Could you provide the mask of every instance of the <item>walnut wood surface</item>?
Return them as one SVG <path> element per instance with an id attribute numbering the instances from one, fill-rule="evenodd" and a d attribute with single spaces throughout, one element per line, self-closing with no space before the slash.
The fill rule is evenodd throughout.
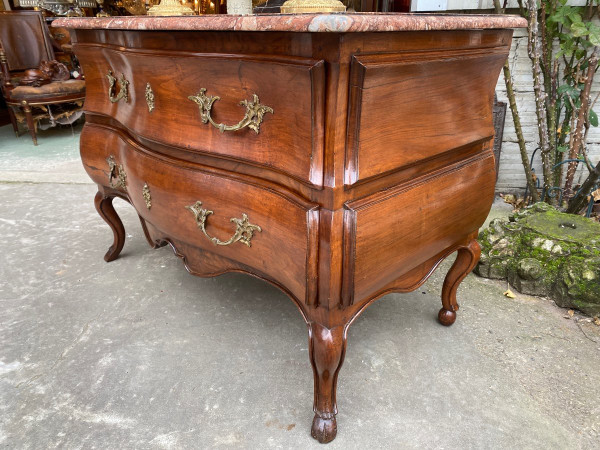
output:
<path id="1" fill-rule="evenodd" d="M 457 250 L 458 255 L 444 282 L 439 322 L 450 326 L 456 318 L 458 286 L 480 257 L 475 237 L 493 202 L 495 175 L 491 105 L 495 83 L 510 46 L 511 30 L 382 33 L 176 32 L 105 30 L 78 30 L 74 33 L 74 47 L 87 77 L 87 121 L 81 136 L 81 154 L 86 170 L 99 187 L 95 206 L 114 231 L 114 242 L 105 259 L 113 260 L 122 248 L 124 230 L 110 203 L 115 196 L 128 200 L 138 212 L 146 238 L 152 247 L 169 244 L 192 274 L 209 277 L 233 270 L 251 274 L 278 286 L 296 303 L 308 326 L 310 356 L 315 382 L 313 437 L 324 443 L 336 438 L 336 384 L 345 353 L 347 328 L 372 301 L 390 292 L 407 292 L 419 287 L 445 257 Z M 201 121 L 197 106 L 186 98 L 202 88 L 222 98 L 214 104 L 215 119 L 235 124 L 244 112 L 237 103 L 255 93 L 275 112 L 265 116 L 258 135 L 249 129 L 224 133 Z M 213 212 L 205 223 L 205 232 L 225 242 L 233 232 L 232 218 L 246 217 L 262 230 L 253 234 L 250 247 L 237 242 L 224 246 L 214 244 L 198 226 L 188 208 L 197 201 Z M 107 70 L 129 80 L 130 101 L 109 102 Z M 143 94 L 147 82 L 152 85 L 156 107 L 150 113 Z M 122 184 L 116 183 L 119 169 L 126 175 Z M 109 160 L 116 165 L 111 174 Z"/>
<path id="2" fill-rule="evenodd" d="M 109 248 L 104 257 L 106 262 L 110 262 L 114 260 L 118 257 L 124 246 L 125 240 L 125 231 L 124 226 L 113 206 L 112 202 L 115 196 L 108 193 L 106 191 L 100 184 L 99 189 L 95 197 L 95 206 L 98 213 L 112 229 L 114 237 L 114 243 Z"/>
<path id="3" fill-rule="evenodd" d="M 479 260 L 481 252 L 480 244 L 474 238 L 465 245 L 458 248 L 457 257 L 451 268 L 445 278 L 442 290 L 442 302 L 443 306 L 438 315 L 439 320 L 443 325 L 448 326 L 453 324 L 456 318 L 456 312 L 459 308 L 456 298 L 457 289 L 460 283 L 473 269 Z"/>
<path id="4" fill-rule="evenodd" d="M 351 112 L 349 127 L 347 151 L 346 183 L 351 184 L 437 155 L 462 145 L 492 138 L 494 131 L 490 125 L 495 81 L 488 76 L 487 72 L 497 73 L 506 57 L 503 47 L 496 47 L 474 51 L 470 49 L 434 51 L 416 51 L 354 56 L 351 67 L 351 98 L 349 108 Z M 375 108 L 362 106 L 389 103 L 398 106 L 394 108 Z M 426 121 L 414 120 L 413 117 L 427 117 Z M 423 92 L 427 92 L 428 102 L 423 102 Z M 447 101 L 458 95 L 457 101 Z"/>
<path id="5" fill-rule="evenodd" d="M 104 46 L 100 51 L 95 45 L 79 44 L 77 50 L 90 92 L 86 99 L 86 111 L 112 116 L 135 134 L 152 140 L 206 154 L 217 154 L 260 165 L 275 168 L 306 183 L 322 184 L 324 81 L 323 61 L 291 57 L 268 58 L 250 55 L 215 55 L 194 52 L 164 53 L 153 52 L 151 59 L 145 51 Z M 212 117 L 217 123 L 236 124 L 244 115 L 245 109 L 238 104 L 257 93 L 261 103 L 274 109 L 274 114 L 266 114 L 258 136 L 249 129 L 234 133 L 222 133 L 215 127 L 201 124 L 198 105 L 187 98 L 198 93 L 201 88 L 206 88 L 206 94 L 221 97 L 212 107 Z M 107 68 L 130 81 L 128 103 L 111 103 L 106 95 Z M 155 110 L 150 114 L 144 98 L 147 82 L 154 91 Z M 289 101 L 289 88 L 293 85 L 296 92 L 293 101 Z M 173 73 L 177 73 L 186 82 L 174 82 Z M 95 56 L 98 51 L 102 52 L 102 59 Z M 168 117 L 169 127 L 163 126 Z"/>

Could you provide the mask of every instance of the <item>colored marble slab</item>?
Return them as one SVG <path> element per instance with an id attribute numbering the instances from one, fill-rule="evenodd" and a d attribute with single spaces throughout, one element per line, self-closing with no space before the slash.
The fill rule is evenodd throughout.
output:
<path id="1" fill-rule="evenodd" d="M 275 14 L 253 15 L 215 15 L 176 17 L 151 17 L 147 16 L 131 17 L 120 17 L 86 18 L 74 17 L 60 18 L 53 22 L 53 26 L 78 29 L 158 30 L 264 31 L 315 32 L 371 32 L 485 29 L 518 28 L 526 27 L 527 23 L 525 19 L 518 16 L 504 15 L 465 15 L 390 13 L 345 13 L 341 14 Z"/>

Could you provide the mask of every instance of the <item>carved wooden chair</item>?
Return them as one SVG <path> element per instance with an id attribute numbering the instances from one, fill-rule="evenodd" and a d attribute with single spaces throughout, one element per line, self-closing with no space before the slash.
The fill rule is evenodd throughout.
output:
<path id="1" fill-rule="evenodd" d="M 19 85 L 20 77 L 24 70 L 38 68 L 42 60 L 50 61 L 54 59 L 54 54 L 48 31 L 41 12 L 37 11 L 0 11 L 0 52 L 1 90 L 8 106 L 10 118 L 17 137 L 19 136 L 18 123 L 15 111 L 21 110 L 24 115 L 33 143 L 37 146 L 36 126 L 33 108 L 64 103 L 83 102 L 85 95 L 85 82 L 81 80 L 54 81 L 40 86 Z"/>

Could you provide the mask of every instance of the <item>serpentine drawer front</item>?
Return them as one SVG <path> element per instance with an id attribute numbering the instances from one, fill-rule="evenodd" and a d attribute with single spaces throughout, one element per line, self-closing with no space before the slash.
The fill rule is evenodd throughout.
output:
<path id="1" fill-rule="evenodd" d="M 449 326 L 456 320 L 458 286 L 478 261 L 480 250 L 475 238 L 492 205 L 496 177 L 493 153 L 492 103 L 494 88 L 511 43 L 512 28 L 526 25 L 524 19 L 508 16 L 438 16 L 393 14 L 301 15 L 99 18 L 61 18 L 53 23 L 70 29 L 74 48 L 87 79 L 86 122 L 81 135 L 81 155 L 86 171 L 98 186 L 94 205 L 112 230 L 114 240 L 104 258 L 109 262 L 118 257 L 125 243 L 125 229 L 112 204 L 114 197 L 129 201 L 139 215 L 145 236 L 152 247 L 170 244 L 192 274 L 211 277 L 229 271 L 247 272 L 278 286 L 295 302 L 308 326 L 309 354 L 314 380 L 312 437 L 329 443 L 337 434 L 336 384 L 346 351 L 347 328 L 371 302 L 390 292 L 407 292 L 418 288 L 446 256 L 458 252 L 441 289 L 440 323 Z"/>
<path id="2" fill-rule="evenodd" d="M 177 161 L 152 155 L 122 134 L 103 127 L 89 125 L 82 131 L 81 152 L 90 176 L 97 184 L 106 184 L 110 177 L 110 166 L 114 160 L 118 171 L 112 178 L 112 186 L 126 194 L 142 218 L 161 232 L 160 238 L 167 238 L 186 243 L 209 252 L 214 252 L 249 270 L 255 270 L 280 285 L 285 286 L 294 297 L 303 302 L 315 301 L 307 297 L 310 291 L 313 298 L 315 289 L 306 289 L 314 284 L 316 277 L 316 259 L 318 216 L 315 212 L 317 205 L 311 204 L 292 194 L 276 193 L 249 180 L 205 168 L 178 165 Z M 126 175 L 125 186 L 119 184 L 119 170 Z M 285 211 L 278 220 L 274 220 L 273 211 Z M 104 142 L 101 152 L 91 142 Z M 277 258 L 269 257 L 276 254 Z"/>
<path id="3" fill-rule="evenodd" d="M 99 49 L 96 45 L 80 44 L 77 49 L 90 93 L 86 96 L 85 111 L 113 117 L 135 134 L 151 140 L 200 152 L 220 155 L 276 169 L 307 183 L 322 184 L 324 81 L 323 62 L 306 58 L 278 57 L 270 60 L 260 56 L 238 54 L 222 56 L 189 52 L 150 52 L 143 50 L 117 48 L 110 46 Z M 129 93 L 126 98 L 114 99 L 125 90 Z M 253 118 L 244 122 L 249 108 Z M 115 81 L 111 89 L 111 76 Z M 295 95 L 290 95 L 291 86 Z"/>

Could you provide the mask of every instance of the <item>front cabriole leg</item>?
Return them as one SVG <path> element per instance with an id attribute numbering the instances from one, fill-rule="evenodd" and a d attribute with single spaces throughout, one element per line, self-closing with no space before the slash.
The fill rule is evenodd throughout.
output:
<path id="1" fill-rule="evenodd" d="M 110 262 L 116 259 L 122 250 L 125 242 L 125 232 L 123 224 L 113 206 L 112 202 L 115 196 L 108 193 L 100 186 L 95 198 L 95 206 L 98 213 L 111 228 L 114 235 L 114 242 L 109 248 L 104 257 L 105 262 Z"/>
<path id="2" fill-rule="evenodd" d="M 446 326 L 452 325 L 456 319 L 456 312 L 459 308 L 456 298 L 457 289 L 462 281 L 473 269 L 479 260 L 481 252 L 480 246 L 476 239 L 471 239 L 467 245 L 459 247 L 457 253 L 457 257 L 445 278 L 442 290 L 442 308 L 439 312 L 438 317 L 440 323 Z"/>
<path id="3" fill-rule="evenodd" d="M 337 411 L 336 399 L 337 377 L 343 362 L 346 348 L 346 331 L 344 326 L 340 326 L 330 329 L 316 322 L 308 323 L 309 331 L 309 355 L 313 369 L 314 381 L 314 404 L 313 409 L 315 413 L 310 434 L 321 443 L 326 443 L 331 441 L 336 437 L 337 429 L 336 417 Z"/>

